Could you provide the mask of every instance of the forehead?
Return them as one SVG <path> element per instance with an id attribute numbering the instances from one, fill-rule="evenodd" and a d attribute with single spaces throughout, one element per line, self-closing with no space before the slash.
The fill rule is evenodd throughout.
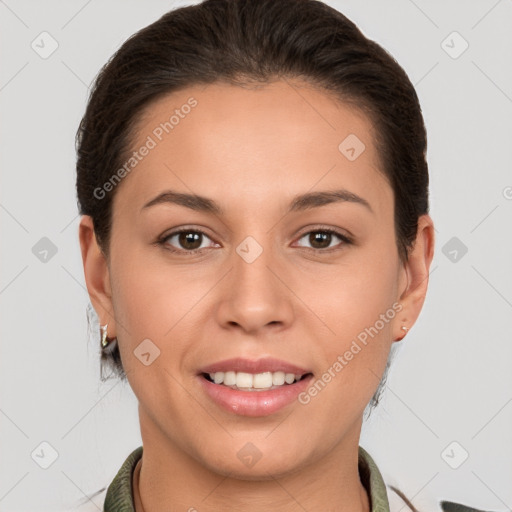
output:
<path id="1" fill-rule="evenodd" d="M 373 127 L 369 119 L 358 109 L 336 99 L 330 94 L 301 81 L 281 80 L 261 86 L 244 87 L 221 83 L 191 87 L 164 96 L 145 108 L 136 126 L 134 142 L 130 150 L 140 154 L 121 184 L 114 200 L 119 204 L 142 204 L 167 187 L 189 193 L 221 198 L 239 208 L 244 201 L 265 204 L 271 196 L 293 196 L 310 190 L 341 186 L 370 199 L 376 209 L 385 208 L 392 198 L 392 191 L 380 171 L 379 159 L 373 140 Z"/>

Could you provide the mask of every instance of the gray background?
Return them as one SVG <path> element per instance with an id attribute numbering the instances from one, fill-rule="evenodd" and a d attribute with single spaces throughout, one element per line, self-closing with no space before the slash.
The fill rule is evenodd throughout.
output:
<path id="1" fill-rule="evenodd" d="M 407 71 L 419 94 L 428 131 L 428 157 L 431 180 L 431 213 L 436 226 L 436 249 L 428 295 L 422 314 L 398 350 L 381 404 L 364 426 L 361 443 L 374 457 L 388 483 L 400 486 L 420 510 L 433 510 L 437 498 L 453 499 L 481 508 L 504 511 L 512 508 L 512 369 L 512 126 L 512 0 L 445 1 L 407 0 L 368 1 L 327 1 L 354 21 L 364 33 L 387 49 Z M 99 382 L 98 339 L 88 335 L 86 312 L 88 302 L 77 235 L 79 219 L 76 208 L 74 134 L 85 107 L 88 88 L 99 69 L 127 37 L 181 2 L 157 1 L 54 1 L 0 0 L 0 53 L 1 163 L 0 218 L 2 233 L 0 278 L 1 336 L 1 442 L 0 511 L 58 511 L 109 484 L 126 456 L 141 443 L 136 400 L 128 386 L 115 381 Z M 44 30 L 59 44 L 54 53 L 44 59 L 39 54 L 52 48 Z M 59 456 L 46 470 L 39 465 L 51 462 L 51 449 L 40 443 L 49 442 Z"/>

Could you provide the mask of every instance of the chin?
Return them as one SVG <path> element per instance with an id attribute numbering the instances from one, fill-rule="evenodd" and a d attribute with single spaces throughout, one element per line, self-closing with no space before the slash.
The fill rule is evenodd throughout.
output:
<path id="1" fill-rule="evenodd" d="M 304 449 L 291 450 L 284 446 L 280 449 L 260 443 L 261 451 L 255 445 L 258 441 L 254 443 L 247 441 L 242 444 L 240 449 L 240 444 L 218 446 L 217 450 L 208 454 L 202 453 L 198 461 L 203 467 L 216 474 L 235 479 L 249 481 L 269 481 L 296 473 L 308 464 L 305 458 Z M 300 460 L 296 455 L 301 454 Z"/>
<path id="2" fill-rule="evenodd" d="M 233 461 L 226 461 L 221 465 L 208 465 L 209 469 L 213 472 L 225 477 L 245 481 L 271 481 L 294 473 L 298 471 L 298 467 L 288 460 L 284 465 L 282 461 L 266 461 L 260 460 L 251 467 L 243 467 L 243 464 L 233 464 Z"/>

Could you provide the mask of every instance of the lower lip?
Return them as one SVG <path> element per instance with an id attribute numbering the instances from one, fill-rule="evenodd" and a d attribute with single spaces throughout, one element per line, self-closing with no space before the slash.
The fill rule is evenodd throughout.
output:
<path id="1" fill-rule="evenodd" d="M 218 405 L 229 412 L 240 415 L 257 417 L 270 415 L 282 409 L 296 400 L 298 395 L 308 387 L 309 383 L 313 376 L 309 375 L 299 381 L 292 384 L 287 384 L 275 389 L 263 391 L 244 391 L 236 390 L 220 384 L 216 384 L 199 375 L 198 377 L 207 395 Z"/>

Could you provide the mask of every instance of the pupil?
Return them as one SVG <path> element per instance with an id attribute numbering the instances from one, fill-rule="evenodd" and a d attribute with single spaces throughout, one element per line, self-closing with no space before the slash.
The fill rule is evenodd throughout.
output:
<path id="1" fill-rule="evenodd" d="M 192 250 L 200 247 L 200 238 L 201 234 L 199 233 L 185 232 L 184 233 L 180 233 L 179 240 L 180 243 L 184 248 Z M 198 240 L 199 242 L 198 246 L 193 246 L 195 240 L 196 244 Z M 188 245 L 192 243 L 192 246 Z"/>
<path id="2" fill-rule="evenodd" d="M 310 237 L 310 242 L 313 247 L 315 247 L 316 242 L 320 242 L 321 247 L 320 248 L 324 247 L 328 247 L 330 244 L 331 233 L 321 232 L 316 232 L 318 233 L 311 234 Z M 327 239 L 327 244 L 322 245 L 321 242 L 325 242 Z"/>

